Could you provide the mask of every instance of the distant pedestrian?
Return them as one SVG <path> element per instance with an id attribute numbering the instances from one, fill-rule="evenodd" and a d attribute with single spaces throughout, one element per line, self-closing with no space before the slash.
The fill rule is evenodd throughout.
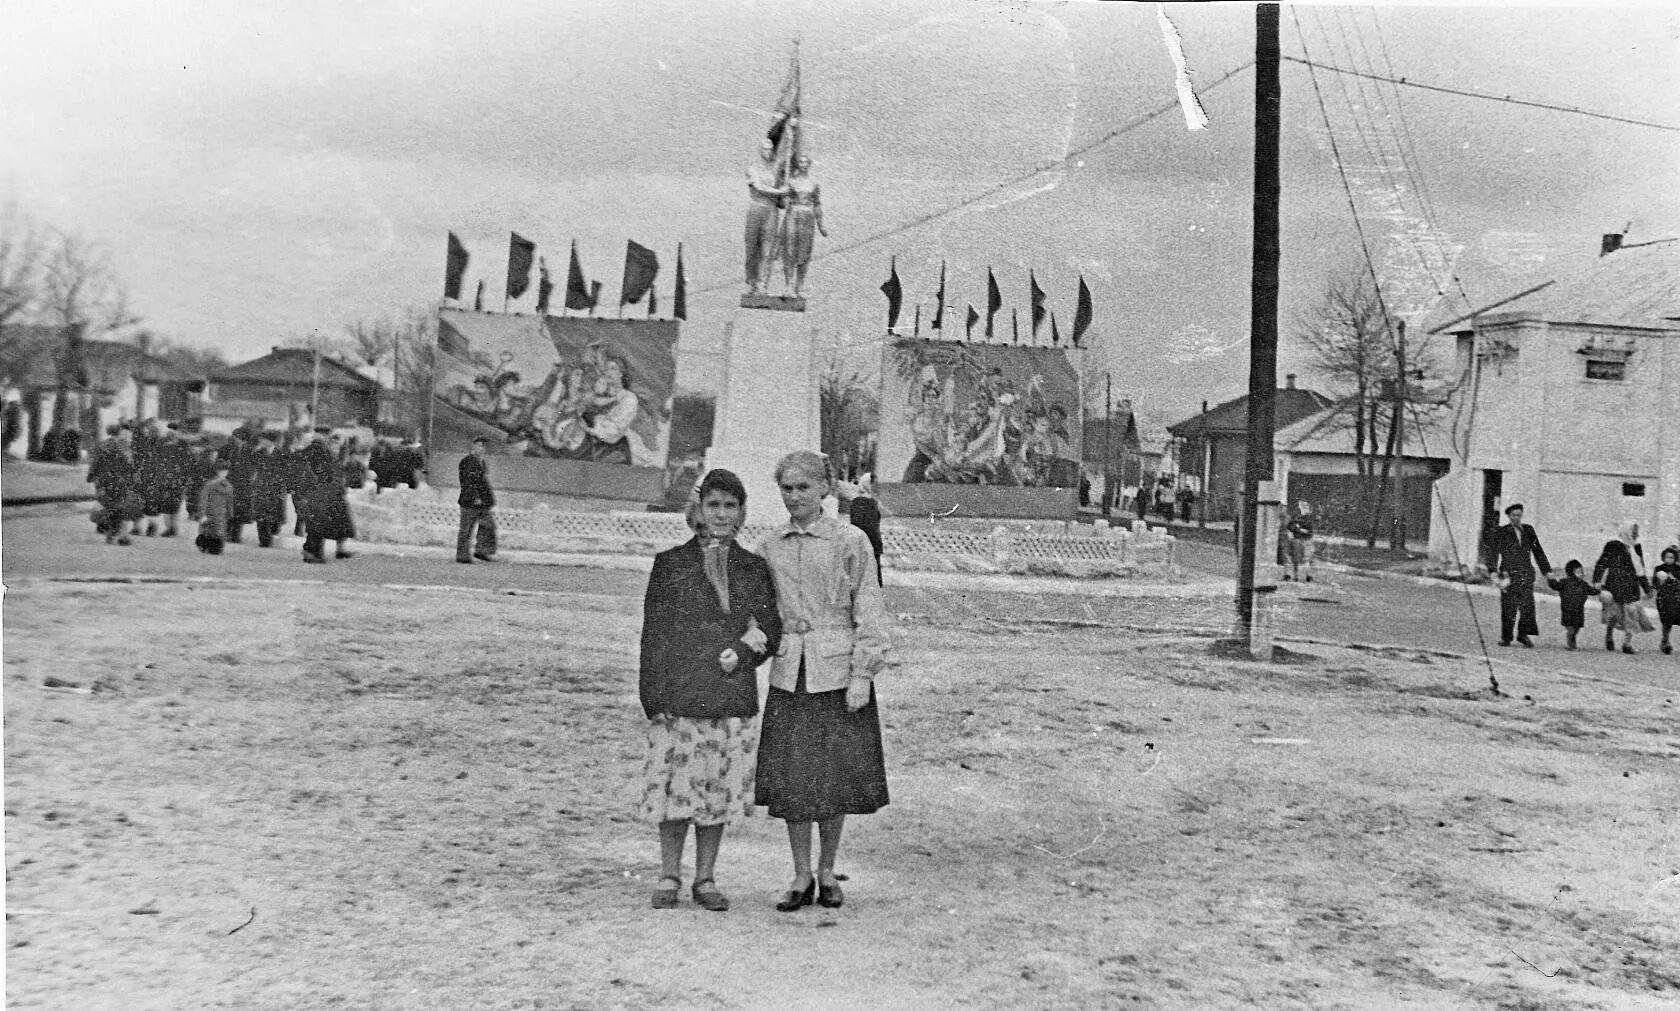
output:
<path id="1" fill-rule="evenodd" d="M 249 497 L 248 515 L 255 524 L 259 547 L 270 547 L 284 524 L 286 516 L 286 495 L 293 473 L 294 461 L 279 448 L 280 435 L 273 431 L 263 431 L 259 437 L 255 455 Z"/>
<path id="2" fill-rule="evenodd" d="M 1506 508 L 1508 523 L 1495 531 L 1489 546 L 1489 566 L 1501 591 L 1501 646 L 1509 646 L 1514 636 L 1525 648 L 1534 646 L 1531 637 L 1538 634 L 1533 592 L 1536 575 L 1531 559 L 1549 579 L 1552 570 L 1542 545 L 1532 526 L 1523 523 L 1524 507 L 1519 502 Z M 1596 571 L 1592 583 L 1600 582 Z"/>
<path id="3" fill-rule="evenodd" d="M 1192 518 L 1193 507 L 1196 500 L 1196 493 L 1187 483 L 1180 488 L 1178 495 L 1179 518 L 1181 522 L 1188 523 Z"/>
<path id="4" fill-rule="evenodd" d="M 1561 580 L 1548 580 L 1548 584 L 1558 593 L 1561 613 L 1561 624 L 1566 631 L 1566 648 L 1576 650 L 1578 634 L 1585 624 L 1584 603 L 1588 599 L 1596 596 L 1602 591 L 1584 578 L 1584 565 L 1578 560 L 1571 559 L 1565 566 L 1565 578 Z"/>
<path id="5" fill-rule="evenodd" d="M 1663 654 L 1672 654 L 1671 631 L 1676 625 L 1680 625 L 1680 546 L 1670 546 L 1663 549 L 1660 564 L 1654 568 L 1652 578 L 1655 590 L 1655 599 L 1662 635 L 1660 649 Z"/>
<path id="6" fill-rule="evenodd" d="M 1283 543 L 1285 562 L 1290 570 L 1282 575 L 1283 580 L 1313 581 L 1312 567 L 1314 548 L 1315 521 L 1311 504 L 1305 500 L 1299 500 L 1287 521 L 1283 535 Z"/>
<path id="7" fill-rule="evenodd" d="M 641 815 L 659 826 L 663 875 L 651 899 L 656 909 L 677 907 L 683 851 L 691 823 L 697 840 L 693 901 L 709 911 L 726 911 L 730 904 L 714 883 L 715 865 L 726 825 L 749 816 L 753 807 L 758 704 L 757 668 L 780 648 L 781 625 L 773 581 L 766 560 L 734 543 L 745 518 L 746 489 L 736 474 L 716 468 L 705 475 L 687 514 L 694 538 L 655 557 L 645 596 L 640 655 L 639 696 L 648 724 Z"/>
<path id="8" fill-rule="evenodd" d="M 328 539 L 336 542 L 335 558 L 346 559 L 353 557 L 345 545 L 354 535 L 354 527 L 345 497 L 342 470 L 337 459 L 337 448 L 326 433 L 318 431 L 313 440 L 299 456 L 298 479 L 306 512 L 303 556 L 306 563 L 320 564 L 325 562 L 324 544 Z"/>
<path id="9" fill-rule="evenodd" d="M 1605 650 L 1615 650 L 1614 631 L 1623 631 L 1622 653 L 1629 654 L 1635 653 L 1632 643 L 1634 633 L 1654 630 L 1641 602 L 1644 596 L 1650 589 L 1636 523 L 1628 522 L 1618 527 L 1616 539 L 1606 542 L 1594 569 L 1592 581 L 1602 586 L 1609 599 L 1603 606 L 1602 620 L 1605 627 Z"/>
<path id="10" fill-rule="evenodd" d="M 488 442 L 484 437 L 474 438 L 471 452 L 462 458 L 458 467 L 460 519 L 457 541 L 457 563 L 471 564 L 474 558 L 491 563 L 497 550 L 497 530 L 494 516 L 495 496 L 489 480 L 486 461 Z"/>
<path id="11" fill-rule="evenodd" d="M 93 462 L 88 471 L 87 480 L 94 484 L 98 503 L 101 509 L 99 529 L 108 544 L 130 545 L 131 541 L 124 524 L 137 521 L 143 514 L 144 509 L 139 487 L 139 473 L 132 446 L 132 433 L 127 427 L 119 427 L 109 439 L 97 447 Z"/>
<path id="12" fill-rule="evenodd" d="M 214 475 L 202 488 L 199 495 L 199 532 L 194 542 L 201 552 L 213 555 L 222 555 L 227 537 L 235 490 L 228 476 L 230 466 L 226 460 L 217 460 L 214 466 Z"/>
<path id="13" fill-rule="evenodd" d="M 881 532 L 881 511 L 878 503 L 872 493 L 872 481 L 868 475 L 862 475 L 856 484 L 845 483 L 845 491 L 849 493 L 849 503 L 848 518 L 851 525 L 863 531 L 870 542 L 875 560 L 878 585 L 885 586 L 881 566 L 884 543 Z"/>

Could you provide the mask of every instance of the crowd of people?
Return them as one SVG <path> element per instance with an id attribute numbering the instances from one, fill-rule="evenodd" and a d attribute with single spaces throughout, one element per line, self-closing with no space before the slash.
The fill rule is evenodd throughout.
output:
<path id="1" fill-rule="evenodd" d="M 220 443 L 151 420 L 113 425 L 91 454 L 87 478 L 95 487 L 94 523 L 107 544 L 128 545 L 138 536 L 178 537 L 182 513 L 198 526 L 195 544 L 204 554 L 221 555 L 228 544 L 243 544 L 247 528 L 252 528 L 258 547 L 271 548 L 291 517 L 292 535 L 304 537 L 303 560 L 316 565 L 327 562 L 326 541 L 334 542 L 333 558 L 352 558 L 345 544 L 356 535 L 345 492 L 374 482 L 377 487 L 420 486 L 426 465 L 418 443 L 380 439 L 367 448 L 354 435 L 347 440 L 327 429 L 279 432 L 245 424 Z"/>

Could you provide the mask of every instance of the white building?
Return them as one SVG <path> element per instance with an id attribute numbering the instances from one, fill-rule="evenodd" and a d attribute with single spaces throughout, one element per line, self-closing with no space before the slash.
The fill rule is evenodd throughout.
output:
<path id="1" fill-rule="evenodd" d="M 1431 555 L 1470 562 L 1508 504 L 1522 503 L 1556 569 L 1573 557 L 1590 567 L 1619 522 L 1638 521 L 1648 563 L 1654 564 L 1662 545 L 1680 543 L 1680 239 L 1621 246 L 1621 236 L 1605 236 L 1604 253 L 1590 268 L 1560 277 L 1431 330 L 1455 335 L 1459 383 L 1451 425 L 1452 471 L 1438 481 L 1430 541 Z"/>

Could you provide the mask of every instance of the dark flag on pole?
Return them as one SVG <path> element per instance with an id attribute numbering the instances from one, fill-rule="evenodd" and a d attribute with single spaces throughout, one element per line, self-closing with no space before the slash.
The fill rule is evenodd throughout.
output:
<path id="1" fill-rule="evenodd" d="M 568 310 L 592 310 L 595 306 L 599 295 L 592 297 L 590 289 L 585 279 L 576 247 L 575 240 L 572 244 L 564 306 Z"/>
<path id="2" fill-rule="evenodd" d="M 901 310 L 902 298 L 902 288 L 900 280 L 896 272 L 896 256 L 891 259 L 890 276 L 880 287 L 888 302 L 887 325 L 887 333 L 893 333 Z"/>
<path id="3" fill-rule="evenodd" d="M 590 290 L 587 297 L 587 302 L 592 315 L 599 302 L 603 285 L 603 282 L 593 280 L 590 284 Z"/>
<path id="4" fill-rule="evenodd" d="M 485 279 L 479 278 L 477 285 L 474 304 L 474 311 L 483 312 L 483 301 L 485 285 Z"/>
<path id="5" fill-rule="evenodd" d="M 533 263 L 535 243 L 514 233 L 510 234 L 506 295 L 509 300 L 519 298 L 528 290 L 530 273 Z"/>
<path id="6" fill-rule="evenodd" d="M 913 336 L 919 338 L 921 307 L 919 302 L 915 307 L 914 313 Z"/>
<path id="7" fill-rule="evenodd" d="M 553 286 L 547 269 L 545 259 L 539 257 L 538 264 L 539 279 L 536 311 L 539 316 L 547 316 Z"/>
<path id="8" fill-rule="evenodd" d="M 672 314 L 673 318 L 686 320 L 687 316 L 686 301 L 686 284 L 682 251 L 682 246 L 679 242 L 677 254 L 676 276 Z"/>
<path id="9" fill-rule="evenodd" d="M 971 304 L 967 307 L 965 339 L 972 340 L 972 331 L 979 319 L 979 314 Z"/>
<path id="10" fill-rule="evenodd" d="M 470 258 L 468 252 L 452 230 L 448 235 L 444 297 L 450 299 L 459 300 L 463 278 Z"/>
<path id="11" fill-rule="evenodd" d="M 1055 316 L 1053 310 L 1050 314 L 1051 332 L 1052 347 L 1059 346 L 1060 338 Z"/>
<path id="12" fill-rule="evenodd" d="M 1093 319 L 1093 312 L 1091 294 L 1082 276 L 1079 281 L 1077 307 L 1071 337 L 1071 341 L 1074 347 L 1082 347 L 1081 342 Z"/>
<path id="13" fill-rule="evenodd" d="M 992 337 L 994 332 L 993 319 L 996 313 L 1001 307 L 1002 303 L 1001 292 L 991 269 L 988 268 L 988 305 L 985 335 L 989 341 Z"/>
<path id="14" fill-rule="evenodd" d="M 651 289 L 658 270 L 658 260 L 654 251 L 629 239 L 627 243 L 625 266 L 621 288 L 620 306 L 637 302 Z"/>
<path id="15" fill-rule="evenodd" d="M 648 318 L 656 317 L 658 308 L 656 288 L 650 288 L 648 292 Z"/>
<path id="16" fill-rule="evenodd" d="M 1046 314 L 1045 302 L 1047 293 L 1036 283 L 1036 277 L 1029 270 L 1030 290 L 1030 303 L 1031 307 L 1030 322 L 1033 343 L 1036 344 L 1036 336 L 1044 321 Z"/>
<path id="17" fill-rule="evenodd" d="M 936 299 L 936 311 L 933 319 L 930 323 L 930 330 L 943 330 L 943 314 L 946 298 L 946 262 L 942 260 L 941 268 L 940 283 Z"/>
<path id="18" fill-rule="evenodd" d="M 1012 343 L 1019 344 L 1018 312 L 1018 308 L 1012 308 Z"/>

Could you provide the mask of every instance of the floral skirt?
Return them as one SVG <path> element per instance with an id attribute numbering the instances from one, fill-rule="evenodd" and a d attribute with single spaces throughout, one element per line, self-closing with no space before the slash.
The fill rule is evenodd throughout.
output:
<path id="1" fill-rule="evenodd" d="M 670 717 L 648 723 L 641 816 L 654 823 L 689 819 L 698 825 L 732 824 L 752 814 L 758 741 L 757 717 L 700 718 Z"/>
<path id="2" fill-rule="evenodd" d="M 1619 602 L 1602 603 L 1601 621 L 1607 628 L 1627 632 L 1646 632 L 1655 631 L 1654 627 L 1645 611 L 1641 601 Z"/>

